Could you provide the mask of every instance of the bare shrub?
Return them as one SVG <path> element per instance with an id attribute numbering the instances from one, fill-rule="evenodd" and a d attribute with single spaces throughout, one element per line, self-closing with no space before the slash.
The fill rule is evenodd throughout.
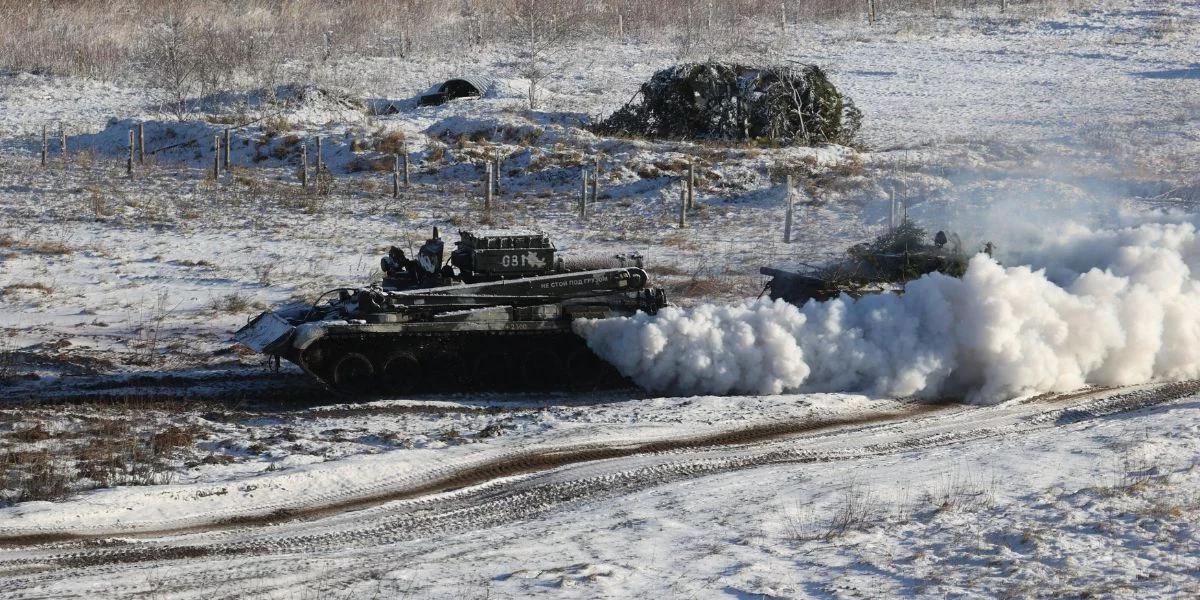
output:
<path id="1" fill-rule="evenodd" d="M 277 263 L 272 262 L 268 262 L 253 266 L 253 269 L 259 284 L 265 287 L 271 285 L 271 275 Z"/>
<path id="2" fill-rule="evenodd" d="M 170 426 L 165 429 L 155 433 L 151 438 L 151 449 L 156 456 L 168 454 L 176 448 L 191 446 L 196 438 L 194 432 L 188 431 L 175 426 Z"/>
<path id="3" fill-rule="evenodd" d="M 251 308 L 252 304 L 248 297 L 235 292 L 224 296 L 214 298 L 210 304 L 210 309 L 215 313 L 241 313 Z"/>
<path id="4" fill-rule="evenodd" d="M 425 0 L 407 0 L 400 5 L 372 0 L 345 0 L 340 2 L 253 0 L 234 3 L 227 0 L 199 0 L 183 3 L 170 0 L 78 0 L 74 2 L 29 2 L 25 0 L 0 0 L 0 68 L 111 79 L 136 75 L 154 79 L 155 86 L 166 90 L 164 105 L 184 107 L 187 91 L 205 95 L 240 81 L 264 88 L 279 80 L 281 63 L 296 62 L 299 69 L 313 73 L 352 53 L 401 58 L 414 54 L 444 54 L 487 43 L 513 43 L 520 48 L 522 70 L 536 78 L 550 71 L 563 42 L 623 34 L 625 38 L 650 39 L 679 33 L 676 39 L 690 51 L 721 52 L 730 47 L 745 47 L 754 22 L 778 24 L 780 3 L 757 0 L 730 0 L 718 2 L 655 2 L 651 0 L 479 0 L 464 4 Z M 804 23 L 851 18 L 866 20 L 863 0 L 812 0 L 787 3 L 789 22 Z M 1014 13 L 1039 13 L 1097 3 L 1078 0 L 1010 0 L 1008 10 Z M 930 0 L 893 0 L 875 3 L 881 19 L 907 11 L 930 20 Z M 959 5 L 959 12 L 993 14 L 995 3 L 973 2 Z M 1166 35 L 1175 29 L 1168 23 L 1159 27 Z"/>
<path id="5" fill-rule="evenodd" d="M 104 218 L 112 216 L 113 212 L 108 206 L 103 197 L 99 189 L 95 187 L 89 187 L 87 190 L 87 206 L 91 213 L 98 219 Z"/>
<path id="6" fill-rule="evenodd" d="M 151 312 L 143 320 L 137 331 L 137 338 L 134 343 L 135 353 L 130 362 L 139 365 L 155 365 L 162 359 L 159 355 L 160 345 L 160 335 L 163 324 L 172 311 L 168 304 L 168 295 L 164 292 L 159 295 Z"/>
<path id="7" fill-rule="evenodd" d="M 401 131 L 384 131 L 382 129 L 376 133 L 371 145 L 375 151 L 390 155 L 398 155 L 404 152 L 405 134 Z"/>
<path id="8" fill-rule="evenodd" d="M 843 491 L 823 536 L 827 540 L 844 535 L 849 531 L 864 530 L 873 525 L 882 515 L 882 508 L 880 503 L 870 490 L 863 491 L 852 481 Z"/>
<path id="9" fill-rule="evenodd" d="M 717 278 L 694 273 L 687 279 L 666 285 L 671 297 L 690 298 L 705 298 L 718 295 L 727 288 L 726 284 Z"/>
<path id="10" fill-rule="evenodd" d="M 52 436 L 45 428 L 45 424 L 41 421 L 38 421 L 33 425 L 24 429 L 16 430 L 12 436 L 16 441 L 27 443 L 33 443 L 48 439 Z"/>
<path id="11" fill-rule="evenodd" d="M 21 502 L 37 500 L 56 500 L 65 497 L 69 490 L 70 474 L 68 466 L 48 451 L 9 451 L 0 454 L 0 470 L 4 475 L 3 488 L 14 492 L 15 496 L 8 497 L 11 502 Z"/>
<path id="12" fill-rule="evenodd" d="M 993 508 L 996 504 L 996 491 L 999 486 L 994 474 L 987 482 L 980 480 L 970 473 L 957 472 L 944 475 L 940 485 L 934 491 L 926 493 L 922 501 L 927 504 L 932 504 L 934 512 L 951 511 L 969 511 Z"/>

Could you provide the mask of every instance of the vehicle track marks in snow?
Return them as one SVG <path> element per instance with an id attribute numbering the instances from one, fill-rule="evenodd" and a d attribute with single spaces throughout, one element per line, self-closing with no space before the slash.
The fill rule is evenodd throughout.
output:
<path id="1" fill-rule="evenodd" d="M 1173 401 L 1200 393 L 1200 380 L 1109 390 L 1096 389 L 998 406 L 949 410 L 949 406 L 922 406 L 905 415 L 895 413 L 834 422 L 816 421 L 789 431 L 784 424 L 719 433 L 682 440 L 663 440 L 615 446 L 597 446 L 575 452 L 559 450 L 507 460 L 504 471 L 480 469 L 428 484 L 430 494 L 456 486 L 460 489 L 434 497 L 402 494 L 308 510 L 300 521 L 297 514 L 253 524 L 275 523 L 276 527 L 246 527 L 229 529 L 229 525 L 156 533 L 158 539 L 142 541 L 78 540 L 72 549 L 56 543 L 22 549 L 18 556 L 0 557 L 0 572 L 7 572 L 18 586 L 28 585 L 60 568 L 119 569 L 121 564 L 163 560 L 275 555 L 317 550 L 372 547 L 458 531 L 482 529 L 516 521 L 582 501 L 595 501 L 683 479 L 773 464 L 846 461 L 926 449 L 1074 423 Z M 20 542 L 37 544 L 31 537 Z"/>
<path id="2" fill-rule="evenodd" d="M 127 533 L 86 533 L 78 532 L 15 534 L 0 534 L 0 545 L 15 546 L 71 541 L 103 540 L 118 535 L 122 537 L 139 537 L 187 534 L 249 526 L 262 526 L 303 519 L 314 519 L 344 512 L 363 509 L 398 500 L 411 500 L 478 485 L 499 479 L 543 471 L 578 463 L 681 450 L 747 444 L 811 432 L 909 419 L 923 414 L 945 410 L 956 405 L 943 404 L 913 404 L 905 411 L 884 412 L 843 418 L 791 420 L 777 423 L 769 423 L 693 436 L 611 444 L 591 444 L 514 452 L 485 462 L 434 476 L 428 480 L 403 489 L 376 493 L 371 491 L 305 507 L 278 508 L 262 514 L 222 518 L 207 523 L 153 530 L 131 531 Z"/>

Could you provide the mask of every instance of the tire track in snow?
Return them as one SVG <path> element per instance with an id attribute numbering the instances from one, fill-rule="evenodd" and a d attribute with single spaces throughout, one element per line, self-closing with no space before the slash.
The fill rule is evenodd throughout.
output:
<path id="1" fill-rule="evenodd" d="M 305 505 L 268 504 L 258 507 L 258 513 L 245 516 L 216 516 L 209 521 L 178 527 L 99 532 L 0 533 L 0 546 L 21 546 L 60 542 L 102 541 L 107 538 L 179 535 L 245 527 L 273 525 L 290 521 L 321 518 L 340 513 L 364 509 L 399 500 L 413 500 L 487 483 L 495 480 L 548 470 L 579 463 L 682 450 L 747 444 L 811 432 L 909 419 L 923 414 L 947 410 L 957 405 L 944 404 L 912 404 L 907 410 L 883 412 L 840 418 L 795 420 L 761 424 L 691 436 L 622 442 L 598 443 L 512 451 L 472 464 L 448 466 L 419 474 L 418 481 L 387 482 L 314 498 Z"/>
<path id="2" fill-rule="evenodd" d="M 138 542 L 67 552 L 55 547 L 29 548 L 28 559 L 0 559 L 0 572 L 7 571 L 18 589 L 54 574 L 32 572 L 44 569 L 79 568 L 91 573 L 118 570 L 131 563 L 181 559 L 218 559 L 222 557 L 268 556 L 334 549 L 373 547 L 442 534 L 493 527 L 585 501 L 594 501 L 684 479 L 772 464 L 846 461 L 938 447 L 1073 423 L 1165 403 L 1200 393 L 1200 381 L 1111 390 L 1089 391 L 1000 406 L 931 413 L 907 420 L 875 423 L 758 442 L 667 451 L 570 465 L 530 475 L 497 480 L 432 499 L 404 500 L 355 512 L 334 514 L 315 521 L 295 521 L 274 527 L 195 533 L 172 540 Z M 860 435 L 873 439 L 892 438 L 845 448 L 837 445 L 846 438 Z M 810 442 L 803 447 L 796 447 L 800 440 Z M 215 535 L 226 540 L 203 539 Z"/>

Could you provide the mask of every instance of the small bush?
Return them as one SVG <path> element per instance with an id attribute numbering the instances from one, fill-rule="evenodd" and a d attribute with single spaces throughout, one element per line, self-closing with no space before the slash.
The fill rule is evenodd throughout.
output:
<path id="1" fill-rule="evenodd" d="M 403 132 L 399 131 L 381 132 L 377 133 L 373 143 L 373 148 L 375 151 L 390 155 L 397 155 L 404 153 L 405 137 Z"/>
<path id="2" fill-rule="evenodd" d="M 151 439 L 151 446 L 153 453 L 157 456 L 168 454 L 171 450 L 192 445 L 195 439 L 195 434 L 175 426 L 171 426 L 154 434 Z"/>
<path id="3" fill-rule="evenodd" d="M 263 123 L 263 129 L 264 135 L 268 140 L 282 133 L 293 129 L 292 123 L 285 117 L 281 115 L 278 115 L 267 118 Z"/>
<path id="4" fill-rule="evenodd" d="M 213 312 L 218 312 L 239 313 L 247 310 L 252 306 L 249 298 L 235 292 L 222 297 L 215 298 L 211 303 L 210 307 Z"/>
<path id="5" fill-rule="evenodd" d="M 14 432 L 13 437 L 15 440 L 26 443 L 33 443 L 48 439 L 52 436 L 46 429 L 43 422 L 39 421 L 32 426 Z"/>

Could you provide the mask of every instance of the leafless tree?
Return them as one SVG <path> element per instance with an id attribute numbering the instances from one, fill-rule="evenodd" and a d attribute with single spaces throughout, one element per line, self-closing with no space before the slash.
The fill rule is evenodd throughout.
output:
<path id="1" fill-rule="evenodd" d="M 565 42 L 579 27 L 579 13 L 572 10 L 577 3 L 568 0 L 513 0 L 508 12 L 511 23 L 511 34 L 519 48 L 520 74 L 529 80 L 528 100 L 530 110 L 537 110 L 537 87 L 554 69 Z"/>
<path id="2" fill-rule="evenodd" d="M 179 120 L 183 120 L 187 110 L 187 101 L 191 97 L 197 82 L 197 64 L 189 25 L 181 18 L 175 15 L 168 15 L 163 21 L 152 28 L 147 37 L 148 42 L 143 62 L 143 67 L 150 84 L 161 90 L 163 105 L 171 110 Z"/>

